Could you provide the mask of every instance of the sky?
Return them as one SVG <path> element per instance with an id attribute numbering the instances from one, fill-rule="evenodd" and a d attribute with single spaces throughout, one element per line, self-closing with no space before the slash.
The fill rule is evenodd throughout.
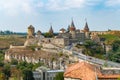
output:
<path id="1" fill-rule="evenodd" d="M 58 32 L 61 28 L 63 28 L 67 29 L 68 25 L 72 24 L 71 23 L 72 18 L 77 29 L 81 29 L 82 30 L 84 28 L 86 20 L 87 18 L 88 25 L 91 31 L 104 31 L 109 29 L 116 30 L 120 30 L 120 0 L 0 0 L 0 30 L 8 30 L 16 32 L 27 32 L 27 29 L 29 25 L 33 25 L 35 28 L 36 33 L 39 30 L 43 32 L 47 32 L 49 29 L 51 25 L 52 25 L 54 32 Z"/>

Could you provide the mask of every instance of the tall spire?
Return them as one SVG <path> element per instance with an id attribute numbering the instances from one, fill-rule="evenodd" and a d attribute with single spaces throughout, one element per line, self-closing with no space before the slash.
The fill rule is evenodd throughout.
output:
<path id="1" fill-rule="evenodd" d="M 74 22 L 72 17 L 71 27 L 75 27 Z"/>
<path id="2" fill-rule="evenodd" d="M 51 24 L 49 31 L 50 34 L 53 34 L 53 29 Z"/>
<path id="3" fill-rule="evenodd" d="M 73 19 L 72 17 L 72 21 L 70 27 L 70 31 L 75 31 L 76 30 Z"/>
<path id="4" fill-rule="evenodd" d="M 85 19 L 86 23 L 85 24 L 84 30 L 85 32 L 89 32 L 89 27 L 88 26 L 87 19 Z"/>

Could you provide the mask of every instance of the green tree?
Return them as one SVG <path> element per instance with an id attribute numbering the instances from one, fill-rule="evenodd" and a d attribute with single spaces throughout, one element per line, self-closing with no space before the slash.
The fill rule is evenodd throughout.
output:
<path id="1" fill-rule="evenodd" d="M 5 78 L 4 74 L 0 72 L 0 80 L 5 80 Z"/>
<path id="2" fill-rule="evenodd" d="M 54 35 L 47 32 L 47 33 L 44 34 L 45 37 L 50 38 L 54 36 Z"/>
<path id="3" fill-rule="evenodd" d="M 12 59 L 11 62 L 12 65 L 17 65 L 18 63 L 19 62 L 15 59 Z"/>
<path id="4" fill-rule="evenodd" d="M 11 65 L 8 64 L 4 65 L 3 74 L 4 72 L 6 80 L 8 80 L 10 76 L 10 66 Z"/>
<path id="5" fill-rule="evenodd" d="M 37 63 L 35 63 L 33 67 L 33 71 L 34 70 L 39 67 L 45 64 L 41 62 Z"/>
<path id="6" fill-rule="evenodd" d="M 120 78 L 116 79 L 119 80 L 120 80 Z"/>
<path id="7" fill-rule="evenodd" d="M 113 51 L 117 51 L 120 47 L 120 40 L 116 40 L 112 43 L 112 47 Z"/>
<path id="8" fill-rule="evenodd" d="M 26 68 L 28 63 L 26 62 L 20 62 L 17 66 L 18 69 L 22 70 Z"/>
<path id="9" fill-rule="evenodd" d="M 0 67 L 3 67 L 4 65 L 4 63 L 2 62 L 0 62 Z"/>
<path id="10" fill-rule="evenodd" d="M 120 63 L 120 40 L 115 40 L 112 44 L 112 49 L 109 53 L 108 51 L 108 59 L 112 61 Z"/>
<path id="11" fill-rule="evenodd" d="M 63 74 L 65 73 L 61 72 L 59 73 L 57 73 L 54 79 L 55 80 L 64 80 Z"/>
<path id="12" fill-rule="evenodd" d="M 84 49 L 83 53 L 87 55 L 96 57 L 102 59 L 106 59 L 104 57 L 104 53 L 105 53 L 104 49 L 100 44 L 95 42 L 91 40 L 86 40 L 83 45 L 84 46 L 83 49 Z"/>
<path id="13" fill-rule="evenodd" d="M 119 40 L 120 39 L 119 36 L 112 34 L 106 34 L 102 35 L 99 35 L 100 38 L 104 38 L 106 40 L 104 41 L 106 45 L 111 45 L 115 40 Z"/>
<path id="14" fill-rule="evenodd" d="M 24 69 L 22 72 L 23 76 L 23 80 L 34 80 L 32 71 L 28 69 Z"/>
<path id="15" fill-rule="evenodd" d="M 92 48 L 95 48 L 96 43 L 91 40 L 86 40 L 84 44 L 83 44 L 85 48 L 84 54 L 85 53 L 87 55 L 94 55 L 94 52 L 93 54 Z"/>
<path id="16" fill-rule="evenodd" d="M 112 54 L 110 59 L 112 59 L 110 60 L 116 62 L 120 63 L 120 52 L 114 54 Z"/>
<path id="17" fill-rule="evenodd" d="M 32 63 L 28 63 L 27 66 L 28 69 L 32 70 L 34 65 Z"/>
<path id="18" fill-rule="evenodd" d="M 3 62 L 4 58 L 4 51 L 2 50 L 0 50 L 0 62 Z"/>

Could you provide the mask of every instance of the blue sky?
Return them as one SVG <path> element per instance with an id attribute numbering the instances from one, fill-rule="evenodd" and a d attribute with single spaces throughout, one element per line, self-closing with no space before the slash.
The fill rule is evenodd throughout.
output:
<path id="1" fill-rule="evenodd" d="M 46 32 L 49 30 L 50 26 L 51 23 L 55 32 L 58 32 L 60 28 L 65 27 L 63 28 L 67 28 L 70 23 L 71 25 L 71 18 L 73 18 L 76 28 L 80 29 L 84 29 L 83 28 L 85 24 L 85 18 L 87 18 L 87 20 L 90 30 L 104 31 L 105 30 L 111 29 L 116 30 L 120 30 L 120 0 L 0 0 L 0 30 L 9 30 L 17 32 L 26 32 L 29 25 L 33 25 L 35 27 L 36 31 L 39 30 L 43 31 L 41 32 Z"/>

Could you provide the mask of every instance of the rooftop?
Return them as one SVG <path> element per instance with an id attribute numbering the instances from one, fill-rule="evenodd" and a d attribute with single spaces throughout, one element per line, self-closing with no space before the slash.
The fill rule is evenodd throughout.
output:
<path id="1" fill-rule="evenodd" d="M 66 70 L 64 74 L 64 77 L 67 78 L 79 79 L 86 80 L 96 80 L 97 76 L 99 79 L 115 79 L 120 78 L 120 74 L 102 74 L 101 69 L 100 71 L 100 67 L 99 69 L 98 67 L 94 65 L 83 61 L 83 62 L 76 63 L 69 66 Z"/>

